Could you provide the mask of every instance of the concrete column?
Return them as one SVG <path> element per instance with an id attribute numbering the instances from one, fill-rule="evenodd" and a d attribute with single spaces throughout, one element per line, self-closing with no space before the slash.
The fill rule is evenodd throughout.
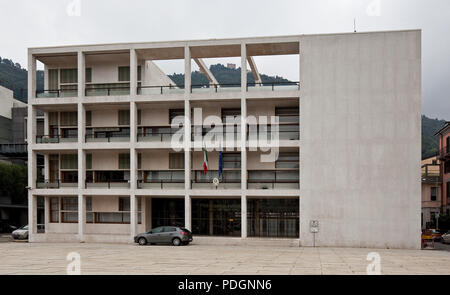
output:
<path id="1" fill-rule="evenodd" d="M 77 106 L 78 136 L 78 184 L 79 194 L 82 194 L 85 187 L 86 169 L 86 153 L 84 149 L 83 150 L 83 145 L 85 141 L 85 108 L 83 104 L 79 101 Z"/>
<path id="2" fill-rule="evenodd" d="M 82 51 L 78 51 L 77 54 L 78 74 L 78 98 L 80 99 L 84 97 L 85 95 L 85 56 L 83 52 Z"/>
<path id="3" fill-rule="evenodd" d="M 186 194 L 185 197 L 185 228 L 192 231 L 192 224 L 191 217 L 192 219 L 191 212 L 191 199 L 190 195 Z"/>
<path id="4" fill-rule="evenodd" d="M 34 242 L 33 235 L 37 233 L 37 196 L 33 195 L 32 191 L 28 191 L 28 216 L 29 236 L 29 242 Z"/>
<path id="5" fill-rule="evenodd" d="M 27 92 L 28 98 L 28 103 L 29 105 L 33 103 L 35 99 L 36 95 L 36 59 L 28 50 L 28 82 L 27 80 L 28 88 L 28 94 Z"/>
<path id="6" fill-rule="evenodd" d="M 46 230 L 48 229 L 48 225 L 50 221 L 50 197 L 46 196 L 44 198 L 44 225 Z"/>
<path id="7" fill-rule="evenodd" d="M 135 97 L 137 94 L 137 59 L 136 50 L 134 49 L 130 49 L 130 95 L 131 97 Z"/>
<path id="8" fill-rule="evenodd" d="M 49 135 L 49 113 L 50 112 L 46 111 L 44 113 L 44 135 Z"/>
<path id="9" fill-rule="evenodd" d="M 137 171 L 138 166 L 137 159 L 138 161 L 137 152 L 135 146 L 137 138 L 137 106 L 132 97 L 130 104 L 130 161 L 130 188 L 133 194 L 137 187 L 137 182 L 138 178 Z"/>
<path id="10" fill-rule="evenodd" d="M 246 239 L 247 235 L 247 200 L 246 196 L 247 184 L 247 155 L 246 151 L 247 133 L 247 119 L 246 121 L 247 113 L 246 95 L 247 93 L 246 89 L 247 81 L 247 61 L 246 44 L 242 42 L 241 47 L 241 138 L 240 142 L 241 156 L 241 187 L 242 191 L 241 198 L 241 237 Z"/>
<path id="11" fill-rule="evenodd" d="M 85 197 L 83 194 L 79 194 L 78 197 L 78 237 L 80 242 L 85 242 L 85 236 L 84 238 L 85 233 L 86 217 L 86 202 Z"/>
<path id="12" fill-rule="evenodd" d="M 130 151 L 130 188 L 132 193 L 134 194 L 136 189 L 137 189 L 137 166 L 138 168 L 137 162 L 138 156 L 137 158 L 137 153 L 135 148 L 131 148 Z"/>
<path id="13" fill-rule="evenodd" d="M 130 196 L 130 241 L 133 242 L 134 242 L 134 236 L 136 236 L 137 215 L 137 199 L 134 193 L 131 193 Z"/>
<path id="14" fill-rule="evenodd" d="M 45 155 L 44 153 L 44 180 L 49 180 L 50 178 L 50 165 L 49 161 L 50 155 L 46 153 Z"/>
<path id="15" fill-rule="evenodd" d="M 190 101 L 191 77 L 191 55 L 189 46 L 185 46 L 185 88 L 184 97 L 185 101 L 184 108 L 185 115 L 184 132 L 184 142 L 185 164 L 185 190 L 189 190 L 191 187 L 191 155 L 190 151 L 191 147 L 191 112 Z M 190 205 L 189 206 L 189 217 L 190 215 Z M 189 220 L 189 227 L 190 225 L 190 218 Z M 188 203 L 190 204 L 190 199 Z"/>
<path id="16" fill-rule="evenodd" d="M 244 192 L 241 197 L 241 238 L 247 238 L 247 197 Z"/>

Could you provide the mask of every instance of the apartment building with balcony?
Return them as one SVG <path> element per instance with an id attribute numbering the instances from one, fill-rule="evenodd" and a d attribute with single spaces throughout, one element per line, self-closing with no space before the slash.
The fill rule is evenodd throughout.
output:
<path id="1" fill-rule="evenodd" d="M 442 181 L 441 164 L 437 156 L 426 158 L 427 159 L 422 160 L 422 179 L 422 213 L 421 217 L 422 221 L 422 229 L 436 228 L 437 224 L 438 224 L 437 220 L 441 212 L 443 203 L 442 192 Z"/>
<path id="2" fill-rule="evenodd" d="M 28 142 L 29 166 L 29 209 L 30 241 L 74 241 L 131 242 L 135 234 L 162 225 L 179 225 L 192 230 L 197 240 L 205 236 L 224 236 L 235 239 L 287 238 L 299 245 L 420 248 L 420 61 L 420 31 L 410 31 L 265 37 L 30 48 L 28 52 L 29 68 Z M 288 65 L 298 70 L 300 82 L 265 83 L 261 80 L 254 57 L 298 55 L 298 63 Z M 203 58 L 240 58 L 241 80 L 234 84 L 220 84 L 205 65 Z M 184 66 L 184 84 L 176 84 L 156 65 L 158 60 L 181 60 Z M 36 233 L 36 203 L 39 198 L 45 202 L 45 233 Z M 43 64 L 45 75 L 45 91 L 36 94 L 35 70 L 38 62 Z M 196 85 L 190 81 L 194 62 L 208 78 L 210 84 Z M 37 136 L 33 119 L 38 111 L 44 111 L 44 136 Z M 41 177 L 36 172 L 36 155 L 44 155 L 45 167 Z M 312 233 L 310 228 L 311 221 L 319 221 L 319 233 Z M 247 70 L 254 76 L 254 82 L 248 82 Z"/>
<path id="3" fill-rule="evenodd" d="M 440 163 L 441 175 L 442 187 L 441 185 L 442 193 L 442 199 L 441 212 L 445 214 L 450 214 L 450 122 L 446 122 L 444 125 L 435 135 L 439 137 L 439 152 L 437 157 Z"/>

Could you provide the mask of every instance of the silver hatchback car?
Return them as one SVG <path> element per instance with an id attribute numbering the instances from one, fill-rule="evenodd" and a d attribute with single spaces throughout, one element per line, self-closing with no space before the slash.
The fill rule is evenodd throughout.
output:
<path id="1" fill-rule="evenodd" d="M 188 230 L 184 228 L 172 226 L 162 226 L 153 229 L 148 232 L 139 234 L 134 237 L 134 241 L 140 245 L 153 244 L 171 244 L 175 246 L 186 245 L 193 241 L 192 233 Z"/>

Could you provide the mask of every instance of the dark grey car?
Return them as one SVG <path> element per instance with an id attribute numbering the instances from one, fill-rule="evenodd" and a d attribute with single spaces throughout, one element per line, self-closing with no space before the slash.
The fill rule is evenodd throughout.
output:
<path id="1" fill-rule="evenodd" d="M 146 233 L 141 233 L 134 237 L 134 241 L 140 245 L 153 244 L 171 244 L 175 246 L 188 245 L 193 240 L 192 233 L 188 230 L 184 228 L 172 226 L 162 226 L 153 229 Z"/>

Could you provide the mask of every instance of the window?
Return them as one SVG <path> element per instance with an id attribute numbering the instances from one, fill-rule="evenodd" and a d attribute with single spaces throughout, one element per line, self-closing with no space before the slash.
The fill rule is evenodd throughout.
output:
<path id="1" fill-rule="evenodd" d="M 92 112 L 90 111 L 86 111 L 86 126 L 92 126 Z"/>
<path id="2" fill-rule="evenodd" d="M 444 162 L 444 172 L 445 174 L 450 173 L 450 160 L 448 160 Z"/>
<path id="3" fill-rule="evenodd" d="M 129 110 L 119 110 L 118 113 L 118 125 L 130 125 L 130 114 Z"/>
<path id="4" fill-rule="evenodd" d="M 299 154 L 297 153 L 279 153 L 278 159 L 276 160 L 275 165 L 276 168 L 291 168 L 295 169 L 299 168 Z"/>
<path id="5" fill-rule="evenodd" d="M 241 153 L 222 153 L 223 161 L 223 168 L 241 168 Z"/>
<path id="6" fill-rule="evenodd" d="M 86 211 L 90 212 L 91 210 L 92 212 L 92 197 L 88 196 L 85 198 L 86 202 Z"/>
<path id="7" fill-rule="evenodd" d="M 55 125 L 59 125 L 58 120 L 58 113 L 56 112 L 49 112 L 48 115 L 49 124 L 50 126 Z"/>
<path id="8" fill-rule="evenodd" d="M 176 232 L 176 228 L 174 227 L 164 227 L 164 232 Z"/>
<path id="9" fill-rule="evenodd" d="M 140 110 L 141 109 L 137 110 L 137 125 L 141 125 L 141 115 L 142 111 Z"/>
<path id="10" fill-rule="evenodd" d="M 128 153 L 123 153 L 119 154 L 119 169 L 130 169 L 130 154 Z"/>
<path id="11" fill-rule="evenodd" d="M 61 69 L 60 72 L 60 79 L 61 83 L 77 83 L 77 69 Z"/>
<path id="12" fill-rule="evenodd" d="M 86 169 L 92 169 L 92 154 L 86 154 Z"/>
<path id="13" fill-rule="evenodd" d="M 119 211 L 130 211 L 130 198 L 128 197 L 119 197 Z"/>
<path id="14" fill-rule="evenodd" d="M 78 222 L 78 198 L 76 197 L 65 197 L 61 198 L 61 221 L 64 223 L 74 223 Z"/>
<path id="15" fill-rule="evenodd" d="M 77 112 L 61 112 L 61 126 L 77 126 Z"/>
<path id="16" fill-rule="evenodd" d="M 56 90 L 59 88 L 58 77 L 58 69 L 50 69 L 48 70 L 49 86 L 49 90 Z"/>
<path id="17" fill-rule="evenodd" d="M 77 154 L 62 154 L 61 157 L 61 169 L 77 169 L 78 167 Z"/>
<path id="18" fill-rule="evenodd" d="M 229 123 L 240 124 L 240 120 L 241 110 L 238 108 L 223 108 L 222 107 L 221 112 L 222 123 Z"/>
<path id="19" fill-rule="evenodd" d="M 88 83 L 92 82 L 92 69 L 90 68 L 86 68 L 85 71 L 85 82 Z"/>
<path id="20" fill-rule="evenodd" d="M 138 169 L 141 169 L 142 165 L 142 154 L 140 153 L 138 153 L 137 157 L 138 155 L 138 165 L 137 163 Z"/>
<path id="21" fill-rule="evenodd" d="M 184 169 L 184 153 L 169 153 L 169 169 Z"/>
<path id="22" fill-rule="evenodd" d="M 118 81 L 123 82 L 129 82 L 130 80 L 130 67 L 128 66 L 122 66 L 118 68 Z M 137 81 L 141 81 L 141 66 L 137 66 Z"/>
<path id="23" fill-rule="evenodd" d="M 58 223 L 59 221 L 59 197 L 50 197 L 50 222 L 53 223 Z"/>
<path id="24" fill-rule="evenodd" d="M 184 109 L 169 109 L 169 124 L 172 124 L 172 122 L 176 117 L 181 116 L 183 117 L 183 120 L 182 120 L 184 123 Z M 177 121 L 178 122 L 179 122 L 178 118 Z"/>
<path id="25" fill-rule="evenodd" d="M 450 152 L 450 137 L 449 135 L 446 139 L 446 151 L 447 153 Z"/>
<path id="26" fill-rule="evenodd" d="M 430 196 L 431 201 L 435 201 L 437 200 L 438 188 L 439 187 L 431 187 L 431 198 Z"/>
<path id="27" fill-rule="evenodd" d="M 449 198 L 450 198 L 450 182 L 447 182 L 446 185 L 446 197 Z"/>
<path id="28" fill-rule="evenodd" d="M 282 123 L 299 123 L 299 108 L 297 107 L 276 107 L 275 110 L 275 116 L 279 116 L 279 122 Z"/>

